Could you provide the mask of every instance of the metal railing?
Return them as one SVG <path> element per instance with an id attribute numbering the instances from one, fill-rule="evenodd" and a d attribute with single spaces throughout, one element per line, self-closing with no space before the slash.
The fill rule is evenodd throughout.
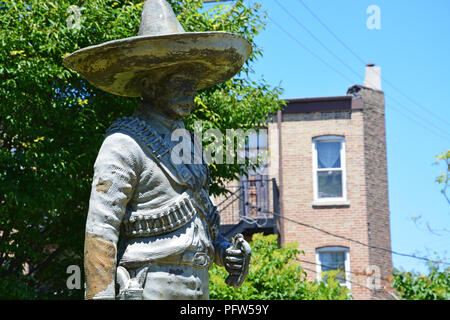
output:
<path id="1" fill-rule="evenodd" d="M 224 197 L 221 197 L 218 203 L 218 209 L 221 214 L 221 225 L 234 225 L 244 221 L 257 227 L 263 227 L 270 219 L 274 219 L 273 212 L 278 212 L 278 190 L 276 184 L 275 179 L 270 179 L 265 176 L 251 176 L 246 179 L 242 179 L 235 185 L 228 187 L 231 193 Z"/>

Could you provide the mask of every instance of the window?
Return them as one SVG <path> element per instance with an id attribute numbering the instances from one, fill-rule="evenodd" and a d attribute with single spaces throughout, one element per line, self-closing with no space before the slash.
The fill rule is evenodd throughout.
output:
<path id="1" fill-rule="evenodd" d="M 255 166 L 248 170 L 248 176 L 241 176 L 240 183 L 240 215 L 252 218 L 258 218 L 267 219 L 266 215 L 269 209 L 269 179 L 267 174 L 268 168 L 268 137 L 266 128 L 261 128 L 249 133 L 245 148 L 246 155 Z"/>
<path id="2" fill-rule="evenodd" d="M 337 200 L 346 201 L 347 199 L 345 160 L 345 141 L 343 137 L 337 136 L 324 136 L 313 139 L 313 170 L 314 200 L 316 202 L 326 202 L 332 200 Z"/>
<path id="3" fill-rule="evenodd" d="M 249 174 L 262 175 L 266 175 L 268 166 L 267 145 L 267 140 L 268 138 L 267 133 L 267 129 L 258 129 L 258 130 L 250 134 L 246 143 L 245 147 L 246 155 L 252 160 L 254 164 L 257 164 L 256 168 L 249 171 Z"/>
<path id="4" fill-rule="evenodd" d="M 337 271 L 335 278 L 341 285 L 345 286 L 350 289 L 350 272 L 349 249 L 342 247 L 324 247 L 316 250 L 317 278 L 318 281 L 326 281 L 327 274 L 326 273 L 330 271 Z"/>

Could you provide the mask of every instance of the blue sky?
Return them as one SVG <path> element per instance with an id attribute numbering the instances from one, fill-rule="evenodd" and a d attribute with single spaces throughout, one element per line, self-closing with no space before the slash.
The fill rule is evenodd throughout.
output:
<path id="1" fill-rule="evenodd" d="M 450 233 L 435 235 L 427 230 L 425 225 L 415 225 L 411 218 L 419 216 L 434 229 L 450 228 L 450 208 L 434 179 L 445 170 L 444 165 L 434 165 L 436 155 L 450 148 L 450 0 L 423 1 L 389 0 L 303 0 L 306 5 L 352 50 L 365 62 L 372 62 L 381 67 L 386 103 L 386 121 L 388 173 L 391 220 L 392 250 L 435 258 L 435 250 L 441 260 L 450 261 Z M 309 13 L 299 0 L 258 0 L 275 23 L 271 21 L 257 39 L 258 45 L 264 48 L 264 56 L 255 65 L 256 77 L 263 76 L 272 85 L 280 85 L 284 90 L 283 98 L 328 96 L 345 95 L 348 88 L 354 84 L 363 84 L 365 65 L 353 55 L 339 42 Z M 426 272 L 425 264 L 419 260 L 393 255 L 394 268 Z M 369 29 L 366 22 L 370 15 L 366 11 L 371 4 L 380 7 L 381 29 Z M 322 42 L 341 60 L 357 73 L 351 71 L 312 37 L 311 33 Z M 306 31 L 278 5 L 277 1 L 311 32 Z M 298 43 L 278 27 L 275 22 L 297 39 Z M 299 43 L 313 51 L 320 59 L 308 52 Z"/>

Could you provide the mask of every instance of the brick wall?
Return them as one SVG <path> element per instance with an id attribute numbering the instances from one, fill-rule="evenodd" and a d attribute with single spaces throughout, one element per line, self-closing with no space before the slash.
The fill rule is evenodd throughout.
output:
<path id="1" fill-rule="evenodd" d="M 323 229 L 336 234 L 363 242 L 368 243 L 366 204 L 366 189 L 364 175 L 364 134 L 363 113 L 359 111 L 344 111 L 340 112 L 319 112 L 311 113 L 283 114 L 282 131 L 282 144 L 283 198 L 284 216 Z M 350 205 L 334 207 L 313 207 L 313 175 L 312 152 L 312 138 L 323 135 L 337 135 L 345 137 L 346 145 L 347 188 Z M 316 260 L 316 248 L 328 246 L 340 246 L 348 248 L 350 252 L 351 280 L 352 282 L 361 281 L 365 284 L 365 276 L 355 280 L 355 273 L 363 273 L 369 264 L 369 252 L 368 248 L 349 241 L 330 236 L 319 231 L 287 221 L 285 221 L 285 242 L 298 242 L 299 248 L 306 253 L 298 258 L 315 264 Z M 363 299 L 370 298 L 370 292 L 366 289 L 353 285 L 352 292 L 355 298 Z M 316 265 L 303 262 L 302 266 L 309 269 L 316 270 Z M 316 279 L 316 273 L 307 271 L 310 280 Z"/>
<path id="2" fill-rule="evenodd" d="M 279 186 L 283 193 L 282 204 L 285 217 L 319 228 L 340 236 L 353 239 L 362 243 L 390 249 L 389 205 L 388 200 L 384 103 L 384 96 L 382 92 L 358 86 L 349 89 L 349 94 L 355 96 L 354 101 L 363 107 L 341 110 L 314 112 L 287 112 L 282 114 L 281 133 L 282 146 L 279 145 L 279 135 L 276 116 L 268 126 L 269 178 L 275 178 L 279 184 L 280 146 L 281 148 L 281 165 L 283 186 Z M 390 297 L 368 289 L 368 274 L 370 266 L 379 267 L 382 277 L 390 277 L 392 273 L 392 258 L 389 252 L 371 248 L 357 243 L 327 234 L 315 229 L 284 220 L 282 232 L 285 242 L 297 242 L 299 249 L 305 252 L 297 257 L 308 274 L 309 281 L 317 279 L 316 250 L 323 247 L 346 247 L 350 254 L 350 277 L 353 299 L 373 299 Z M 345 141 L 347 203 L 324 206 L 314 204 L 313 185 L 313 151 L 312 144 L 313 138 L 324 135 L 343 136 Z M 224 221 L 228 220 L 233 210 L 222 215 Z M 329 98 L 326 103 L 334 104 Z"/>
<path id="3" fill-rule="evenodd" d="M 370 245 L 384 248 L 391 249 L 388 189 L 385 123 L 385 105 L 383 92 L 359 86 L 355 86 L 349 89 L 349 93 L 362 98 L 364 106 L 364 150 L 366 173 L 367 197 L 368 232 Z M 370 264 L 380 267 L 382 277 L 389 278 L 392 274 L 392 256 L 390 252 L 372 248 L 370 250 Z"/>

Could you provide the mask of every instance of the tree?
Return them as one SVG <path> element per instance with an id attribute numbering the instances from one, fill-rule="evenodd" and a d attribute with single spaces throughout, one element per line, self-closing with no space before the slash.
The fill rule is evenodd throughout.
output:
<path id="1" fill-rule="evenodd" d="M 316 281 L 312 282 L 306 279 L 306 273 L 295 260 L 298 254 L 303 254 L 297 248 L 297 243 L 285 244 L 284 248 L 278 248 L 276 235 L 263 236 L 262 234 L 254 234 L 251 245 L 252 249 L 251 267 L 248 275 L 242 286 L 237 289 L 227 286 L 224 280 L 227 276 L 227 272 L 223 267 L 219 267 L 215 265 L 210 269 L 210 299 L 231 300 L 322 300 L 343 300 L 350 299 L 349 292 L 346 287 L 341 287 L 338 282 L 334 277 L 336 274 L 329 272 L 326 283 Z"/>
<path id="2" fill-rule="evenodd" d="M 439 262 L 432 262 L 441 259 L 430 259 L 428 266 L 429 271 L 427 275 L 411 272 L 402 272 L 400 271 L 394 272 L 394 277 L 391 286 L 397 290 L 401 298 L 409 300 L 450 300 L 450 267 L 443 269 L 439 267 Z M 444 163 L 445 171 L 436 178 L 436 182 L 443 186 L 441 191 L 447 201 L 450 205 L 450 200 L 447 194 L 447 189 L 450 183 L 450 150 L 446 150 L 436 157 L 436 164 Z M 426 225 L 428 231 L 436 235 L 442 236 L 443 234 L 448 235 L 449 230 L 446 228 L 437 229 L 431 228 L 427 222 Z M 412 220 L 418 225 L 421 217 L 417 217 Z"/>
<path id="3" fill-rule="evenodd" d="M 448 203 L 450 204 L 450 199 L 447 193 L 447 188 L 449 187 L 450 183 L 450 150 L 448 150 L 443 152 L 438 156 L 436 158 L 436 163 L 438 163 L 443 162 L 445 167 L 445 172 L 441 173 L 441 175 L 436 178 L 436 182 L 443 185 L 441 191 Z"/>
<path id="4" fill-rule="evenodd" d="M 396 272 L 392 281 L 392 287 L 395 288 L 402 299 L 411 300 L 450 300 L 450 266 L 444 270 L 440 270 L 438 266 L 431 263 L 429 266 L 429 275 L 424 275 L 419 273 L 403 272 Z"/>
<path id="5" fill-rule="evenodd" d="M 68 290 L 66 286 L 67 268 L 71 265 L 83 266 L 84 227 L 88 206 L 93 164 L 107 128 L 115 119 L 132 114 L 139 100 L 114 96 L 91 86 L 75 72 L 64 68 L 62 60 L 66 55 L 81 48 L 115 39 L 137 36 L 143 2 L 139 1 L 92 0 L 88 1 L 60 0 L 49 1 L 27 0 L 0 1 L 0 241 L 0 298 L 83 298 L 82 290 Z M 233 128 L 253 128 L 265 125 L 270 114 L 281 108 L 282 104 L 278 98 L 281 90 L 269 86 L 262 80 L 252 81 L 252 65 L 262 53 L 255 43 L 255 37 L 265 24 L 265 16 L 258 4 L 247 8 L 240 0 L 232 6 L 218 5 L 208 10 L 197 0 L 170 1 L 186 31 L 222 30 L 241 34 L 252 43 L 253 53 L 240 74 L 228 82 L 200 92 L 196 101 L 198 107 L 185 124 L 192 128 L 193 121 L 201 121 L 204 129 L 216 128 L 222 131 Z M 212 193 L 225 192 L 221 186 L 225 179 L 231 179 L 246 172 L 245 165 L 211 165 Z"/>
<path id="6" fill-rule="evenodd" d="M 448 188 L 450 184 L 450 150 L 441 152 L 441 154 L 435 157 L 436 161 L 435 160 L 435 165 L 443 164 L 444 171 L 437 177 L 434 181 L 442 186 L 441 192 L 448 203 L 450 204 L 450 198 L 448 194 Z M 431 227 L 429 223 L 423 220 L 423 216 L 417 216 L 410 218 L 418 228 L 422 225 L 425 225 L 426 229 L 431 233 L 438 236 L 444 235 L 446 236 L 450 233 L 449 229 L 445 227 L 441 228 L 437 228 Z"/>

